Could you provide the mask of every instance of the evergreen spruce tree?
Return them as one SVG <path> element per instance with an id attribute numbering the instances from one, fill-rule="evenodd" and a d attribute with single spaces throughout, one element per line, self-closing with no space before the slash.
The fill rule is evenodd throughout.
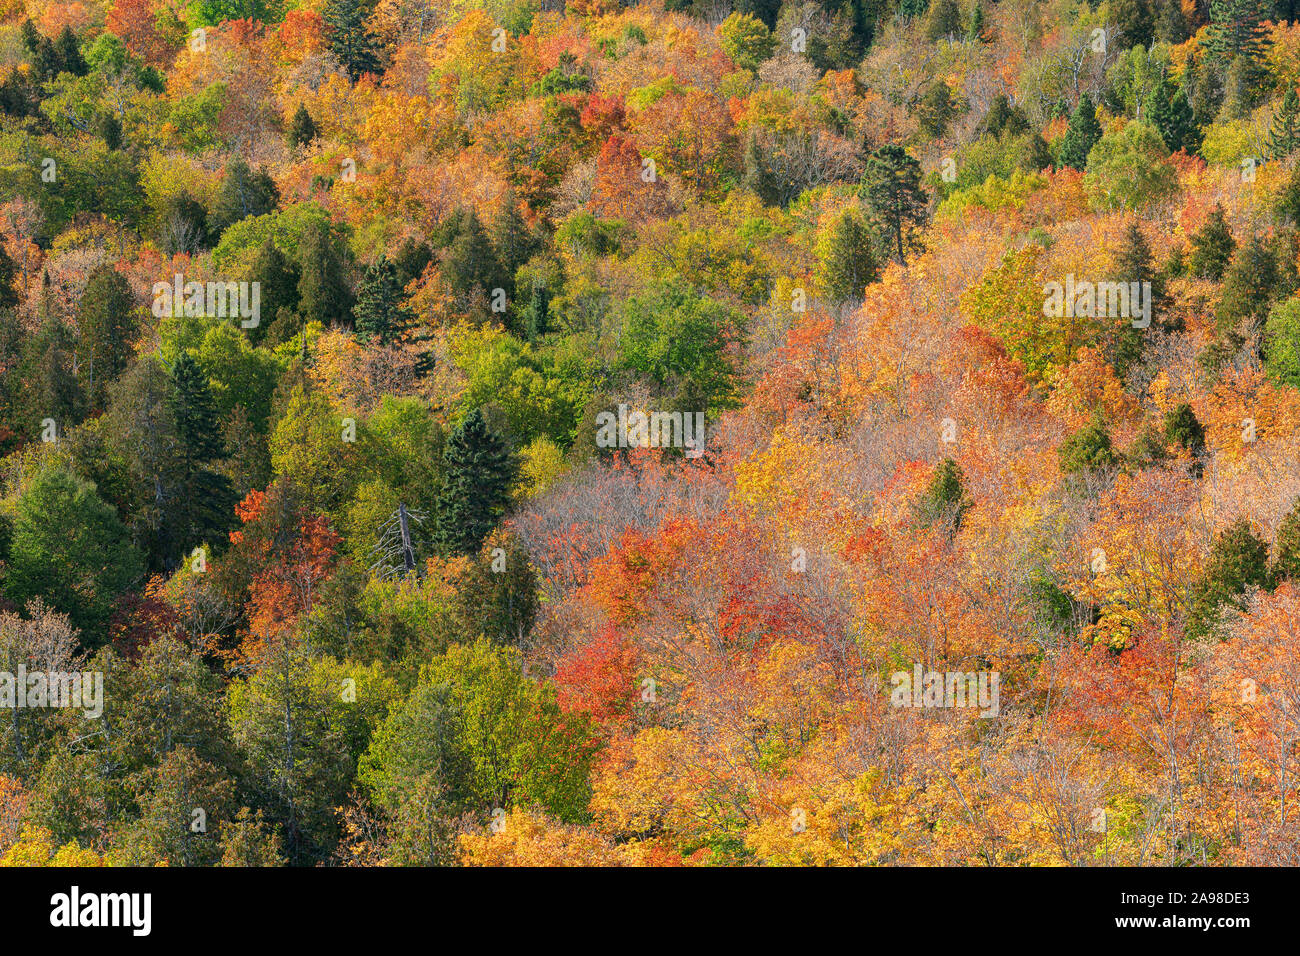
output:
<path id="1" fill-rule="evenodd" d="M 779 192 L 774 176 L 769 169 L 755 132 L 751 131 L 746 141 L 744 156 L 744 175 L 743 180 L 745 187 L 756 194 L 765 204 L 774 205 L 779 201 Z"/>
<path id="2" fill-rule="evenodd" d="M 503 440 L 491 431 L 480 409 L 474 409 L 448 438 L 443 458 L 443 483 L 433 509 L 431 538 L 443 555 L 469 555 L 475 553 L 503 515 L 510 501 L 510 488 L 515 478 L 517 467 L 516 461 Z"/>
<path id="3" fill-rule="evenodd" d="M 1204 428 L 1197 418 L 1191 406 L 1185 402 L 1166 413 L 1164 421 L 1164 433 L 1166 440 L 1185 449 L 1196 458 L 1205 453 L 1205 435 Z"/>
<path id="4" fill-rule="evenodd" d="M 1133 219 L 1126 228 L 1123 240 L 1113 256 L 1111 270 L 1112 280 L 1123 283 L 1148 283 L 1153 324 L 1158 321 L 1164 302 L 1163 279 L 1155 268 L 1149 244 L 1137 221 Z M 1144 331 L 1133 326 L 1131 322 L 1125 322 L 1117 335 L 1113 363 L 1117 371 L 1122 375 L 1141 357 Z"/>
<path id="5" fill-rule="evenodd" d="M 179 447 L 177 479 L 180 491 L 176 501 L 173 529 L 179 554 L 168 557 L 168 563 L 181 560 L 197 545 L 218 540 L 230 528 L 236 497 L 231 481 L 212 466 L 226 455 L 220 421 L 206 374 L 188 353 L 182 352 L 172 370 L 174 389 L 172 407 Z"/>
<path id="6" fill-rule="evenodd" d="M 493 285 L 505 288 L 511 300 L 515 298 L 514 277 L 518 268 L 524 264 L 532 254 L 535 246 L 532 233 L 519 210 L 517 200 L 511 195 L 507 199 L 500 213 L 493 221 L 490 239 L 496 261 L 499 266 L 499 273 Z"/>
<path id="7" fill-rule="evenodd" d="M 1199 479 L 1203 473 L 1205 450 L 1205 434 L 1204 429 L 1188 403 L 1181 403 L 1175 408 L 1166 413 L 1164 421 L 1164 437 L 1170 443 L 1181 447 L 1187 451 L 1191 458 L 1191 469 L 1193 476 Z"/>
<path id="8" fill-rule="evenodd" d="M 918 520 L 927 527 L 939 523 L 951 535 L 958 531 L 965 514 L 972 505 L 964 487 L 964 475 L 959 465 L 950 457 L 945 457 L 936 468 L 929 484 L 916 507 Z"/>
<path id="9" fill-rule="evenodd" d="M 269 328 L 282 312 L 296 312 L 299 301 L 298 288 L 300 277 L 295 265 L 281 253 L 270 236 L 261 245 L 249 269 L 247 281 L 259 283 L 259 307 L 262 314 L 258 326 L 248 329 L 249 339 L 257 345 L 267 336 Z"/>
<path id="10" fill-rule="evenodd" d="M 926 25 L 926 38 L 932 42 L 945 38 L 959 36 L 962 32 L 961 13 L 955 0 L 936 0 L 930 7 Z"/>
<path id="11" fill-rule="evenodd" d="M 18 305 L 19 299 L 18 291 L 15 287 L 18 271 L 17 267 L 12 258 L 5 249 L 2 243 L 0 243 L 0 309 L 12 308 Z"/>
<path id="12" fill-rule="evenodd" d="M 1300 498 L 1297 498 L 1279 527 L 1274 548 L 1274 560 L 1272 572 L 1275 581 L 1291 580 L 1293 586 L 1300 586 Z"/>
<path id="13" fill-rule="evenodd" d="M 1270 157 L 1274 159 L 1283 159 L 1300 147 L 1300 99 L 1294 87 L 1289 87 L 1284 96 L 1278 110 L 1273 117 L 1268 140 L 1268 149 Z"/>
<path id="14" fill-rule="evenodd" d="M 1226 220 L 1226 215 L 1222 205 L 1218 203 L 1204 224 L 1191 237 L 1191 250 L 1188 262 L 1190 276 L 1217 281 L 1221 280 L 1232 259 L 1236 244 Z"/>
<path id="15" fill-rule="evenodd" d="M 54 47 L 61 70 L 79 77 L 87 75 L 88 71 L 88 66 L 81 54 L 78 41 L 70 26 L 65 25 L 54 44 Z"/>
<path id="16" fill-rule="evenodd" d="M 475 212 L 471 210 L 461 218 L 460 232 L 450 245 L 447 256 L 442 265 L 443 274 L 450 287 L 459 295 L 468 295 L 477 287 L 487 291 L 491 289 L 500 272 L 500 267 L 488 236 Z"/>
<path id="17" fill-rule="evenodd" d="M 353 312 L 357 338 L 362 341 L 375 341 L 382 345 L 390 344 L 404 332 L 411 322 L 411 317 L 405 305 L 403 292 L 394 263 L 382 254 L 377 260 L 368 267 L 357 290 L 357 300 Z"/>
<path id="18" fill-rule="evenodd" d="M 232 225 L 246 218 L 265 215 L 276 210 L 279 200 L 278 188 L 265 170 L 252 171 L 243 158 L 237 156 L 229 163 L 211 214 L 210 227 L 215 234 L 219 235 Z"/>
<path id="19" fill-rule="evenodd" d="M 105 113 L 99 123 L 99 133 L 109 150 L 116 150 L 120 148 L 122 143 L 122 127 L 120 121 L 111 113 Z"/>
<path id="20" fill-rule="evenodd" d="M 946 132 L 955 112 L 951 91 L 946 82 L 940 81 L 933 82 L 917 104 L 916 113 L 921 130 L 928 136 L 936 139 L 942 137 Z"/>
<path id="21" fill-rule="evenodd" d="M 1221 532 L 1213 544 L 1205 570 L 1189 590 L 1189 606 L 1186 628 L 1188 636 L 1194 639 L 1202 639 L 1213 635 L 1221 620 L 1223 609 L 1229 607 L 1244 609 L 1244 595 L 1250 587 L 1269 589 L 1272 585 L 1267 546 L 1244 518 Z"/>
<path id="22" fill-rule="evenodd" d="M 81 339 L 79 369 L 86 394 L 94 407 L 103 407 L 108 385 L 124 371 L 133 354 L 131 346 L 138 326 L 131 290 L 124 276 L 110 265 L 101 265 L 91 273 L 78 306 L 77 325 Z"/>
<path id="23" fill-rule="evenodd" d="M 394 264 L 397 270 L 398 279 L 403 289 L 412 281 L 420 278 L 426 267 L 432 260 L 432 250 L 428 242 L 408 236 L 399 247 L 394 257 Z"/>
<path id="24" fill-rule="evenodd" d="M 1210 0 L 1210 17 L 1209 46 L 1220 63 L 1226 65 L 1241 57 L 1256 64 L 1261 60 L 1266 37 L 1266 32 L 1262 22 L 1269 16 L 1268 0 Z"/>
<path id="25" fill-rule="evenodd" d="M 1300 224 L 1300 163 L 1296 163 L 1292 170 L 1287 183 L 1284 187 L 1279 197 L 1277 209 L 1279 216 L 1285 221 L 1292 225 Z"/>
<path id="26" fill-rule="evenodd" d="M 1096 116 L 1095 106 L 1086 91 L 1081 97 L 1071 117 L 1062 142 L 1060 160 L 1062 165 L 1081 171 L 1086 169 L 1088 156 L 1093 146 L 1101 138 L 1101 128 Z"/>
<path id="27" fill-rule="evenodd" d="M 549 296 L 546 286 L 540 283 L 535 283 L 532 288 L 530 298 L 523 317 L 523 325 L 528 341 L 534 342 L 549 332 Z"/>
<path id="28" fill-rule="evenodd" d="M 850 208 L 842 213 L 819 240 L 815 251 L 818 259 L 817 274 L 818 285 L 825 296 L 832 301 L 838 303 L 861 298 L 864 288 L 878 278 L 878 267 L 873 253 L 870 232 L 858 213 Z"/>
<path id="29" fill-rule="evenodd" d="M 1145 106 L 1145 117 L 1158 131 L 1167 149 L 1173 152 L 1183 150 L 1190 154 L 1194 154 L 1201 144 L 1200 132 L 1194 120 L 1193 112 L 1183 89 L 1164 76 L 1149 92 Z"/>
<path id="30" fill-rule="evenodd" d="M 367 21 L 373 11 L 373 3 L 368 0 L 328 0 L 323 11 L 323 18 L 329 29 L 328 34 L 331 50 L 348 71 L 354 82 L 367 73 L 381 73 L 379 41 L 368 31 Z"/>
<path id="31" fill-rule="evenodd" d="M 1262 346 L 1262 330 L 1273 299 L 1278 291 L 1279 273 L 1276 255 L 1270 244 L 1258 235 L 1254 235 L 1238 251 L 1224 277 L 1221 297 L 1216 313 L 1216 322 L 1221 336 L 1229 336 L 1233 346 L 1256 340 Z"/>
<path id="32" fill-rule="evenodd" d="M 1155 11 L 1151 0 L 1115 0 L 1111 5 L 1112 17 L 1118 27 L 1125 46 L 1150 46 L 1155 27 Z"/>
<path id="33" fill-rule="evenodd" d="M 51 417 L 65 429 L 80 420 L 85 411 L 86 397 L 74 369 L 75 340 L 67 325 L 56 315 L 49 315 L 33 337 L 26 340 L 17 373 L 24 405 L 33 411 L 28 422 L 27 433 L 34 437 L 40 433 L 40 420 Z"/>
<path id="34" fill-rule="evenodd" d="M 972 7 L 966 35 L 968 40 L 989 43 L 989 38 L 986 32 L 985 14 L 980 3 L 976 2 Z"/>
<path id="35" fill-rule="evenodd" d="M 289 130 L 286 135 L 287 142 L 291 148 L 302 146 L 314 141 L 319 135 L 318 129 L 304 105 L 300 103 L 292 118 Z"/>
<path id="36" fill-rule="evenodd" d="M 314 220 L 305 228 L 299 251 L 299 309 L 304 321 L 318 321 L 325 325 L 346 323 L 351 314 L 352 298 L 350 290 L 343 277 L 344 263 L 327 221 Z"/>
<path id="37" fill-rule="evenodd" d="M 1111 438 L 1100 415 L 1095 415 L 1090 423 L 1066 439 L 1057 450 L 1062 473 L 1068 476 L 1078 476 L 1101 473 L 1115 466 L 1118 462 L 1112 446 Z"/>
<path id="38" fill-rule="evenodd" d="M 1009 98 L 1004 94 L 998 94 L 994 98 L 979 128 L 981 133 L 999 136 L 1004 133 L 1015 136 L 1029 131 L 1030 125 L 1023 111 L 1011 104 Z"/>

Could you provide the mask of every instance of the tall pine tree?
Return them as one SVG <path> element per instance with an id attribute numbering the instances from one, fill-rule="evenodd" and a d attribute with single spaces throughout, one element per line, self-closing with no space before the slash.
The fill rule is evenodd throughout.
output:
<path id="1" fill-rule="evenodd" d="M 897 145 L 886 145 L 876 150 L 868 160 L 860 184 L 858 194 L 865 202 L 882 247 L 901 265 L 905 263 L 906 251 L 916 245 L 914 235 L 928 220 L 928 197 L 922 185 L 919 163 Z"/>

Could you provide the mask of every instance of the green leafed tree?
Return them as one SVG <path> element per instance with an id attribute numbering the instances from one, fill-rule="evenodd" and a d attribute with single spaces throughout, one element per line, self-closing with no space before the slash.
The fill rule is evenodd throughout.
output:
<path id="1" fill-rule="evenodd" d="M 5 586 L 6 596 L 20 607 L 36 597 L 66 614 L 82 634 L 83 643 L 93 647 L 104 641 L 113 600 L 138 580 L 144 567 L 127 530 L 112 507 L 99 498 L 94 486 L 62 468 L 53 467 L 42 470 L 19 496 L 16 506 Z"/>
<path id="2" fill-rule="evenodd" d="M 1268 141 L 1268 152 L 1273 159 L 1283 159 L 1300 147 L 1300 98 L 1294 88 L 1288 87 L 1271 124 Z"/>

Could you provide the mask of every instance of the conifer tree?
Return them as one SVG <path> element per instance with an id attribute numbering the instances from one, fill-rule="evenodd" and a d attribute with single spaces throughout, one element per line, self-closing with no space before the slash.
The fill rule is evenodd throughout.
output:
<path id="1" fill-rule="evenodd" d="M 12 308 L 18 305 L 19 299 L 18 291 L 15 286 L 18 270 L 12 258 L 5 249 L 2 243 L 0 243 L 0 308 Z"/>
<path id="2" fill-rule="evenodd" d="M 451 244 L 442 266 L 444 278 L 455 292 L 461 295 L 467 295 L 477 287 L 487 291 L 493 287 L 493 283 L 500 272 L 500 267 L 488 236 L 475 212 L 471 210 L 461 217 L 459 230 Z"/>
<path id="3" fill-rule="evenodd" d="M 124 276 L 110 265 L 101 265 L 90 275 L 78 307 L 77 324 L 81 339 L 79 373 L 83 380 L 86 394 L 94 406 L 103 407 L 107 387 L 126 367 L 133 353 L 131 347 L 137 328 L 134 303 L 130 288 Z"/>
<path id="4" fill-rule="evenodd" d="M 232 524 L 235 493 L 229 480 L 215 469 L 214 464 L 225 455 L 221 425 L 207 376 L 188 353 L 182 353 L 173 366 L 172 375 L 174 386 L 172 409 L 179 446 L 177 482 L 181 493 L 177 496 L 174 529 L 179 554 L 171 556 L 169 562 L 181 560 L 193 547 L 206 541 L 214 541 Z"/>
<path id="5" fill-rule="evenodd" d="M 1221 64 L 1231 64 L 1234 60 L 1243 57 L 1252 62 L 1257 62 L 1261 59 L 1265 40 L 1265 29 L 1262 22 L 1268 17 L 1268 0 L 1210 0 L 1210 18 L 1209 45 Z"/>
<path id="6" fill-rule="evenodd" d="M 1220 334 L 1232 336 L 1234 343 L 1238 338 L 1243 342 L 1254 339 L 1261 332 L 1272 301 L 1278 290 L 1279 270 L 1276 256 L 1270 245 L 1262 236 L 1254 235 L 1237 252 L 1224 277 L 1221 298 L 1215 315 Z"/>
<path id="7" fill-rule="evenodd" d="M 1273 577 L 1275 581 L 1291 580 L 1294 586 L 1300 585 L 1300 498 L 1297 498 L 1279 526 L 1274 549 Z"/>
<path id="8" fill-rule="evenodd" d="M 531 257 L 534 247 L 533 236 L 518 207 L 518 203 L 512 195 L 508 195 L 501 211 L 493 221 L 490 239 L 495 259 L 499 267 L 499 273 L 494 284 L 506 289 L 510 299 L 514 298 L 514 278 L 516 271 Z"/>
<path id="9" fill-rule="evenodd" d="M 1092 148 L 1101 136 L 1101 128 L 1096 116 L 1096 111 L 1090 96 L 1084 92 L 1071 116 L 1062 142 L 1060 160 L 1063 165 L 1081 171 L 1086 169 L 1088 156 Z"/>
<path id="10" fill-rule="evenodd" d="M 959 35 L 962 30 L 960 11 L 955 0 L 936 0 L 930 7 L 926 25 L 926 38 L 932 42 L 945 38 Z"/>
<path id="11" fill-rule="evenodd" d="M 1110 435 L 1101 416 L 1097 414 L 1087 425 L 1067 438 L 1058 449 L 1060 468 L 1064 475 L 1084 475 L 1102 472 L 1117 465 L 1117 459 L 1113 449 Z"/>
<path id="12" fill-rule="evenodd" d="M 1006 94 L 998 94 L 994 98 L 980 126 L 980 131 L 997 137 L 1005 132 L 1013 136 L 1028 132 L 1030 127 L 1027 118 L 1019 108 L 1013 106 Z"/>
<path id="13" fill-rule="evenodd" d="M 295 264 L 280 251 L 270 236 L 261 245 L 249 269 L 248 281 L 259 283 L 259 308 L 262 314 L 258 325 L 247 330 L 250 340 L 256 345 L 268 335 L 268 329 L 283 312 L 295 312 L 299 302 L 298 288 L 300 276 Z"/>
<path id="14" fill-rule="evenodd" d="M 1154 13 L 1152 0 L 1114 0 L 1111 6 L 1111 12 L 1126 46 L 1149 46 L 1155 28 Z"/>
<path id="15" fill-rule="evenodd" d="M 1194 277 L 1217 281 L 1221 280 L 1234 254 L 1236 244 L 1226 220 L 1226 215 L 1222 204 L 1216 204 L 1215 208 L 1202 226 L 1191 237 L 1191 251 L 1188 262 L 1189 273 Z"/>
<path id="16" fill-rule="evenodd" d="M 1184 402 L 1167 412 L 1164 421 L 1164 436 L 1171 443 L 1181 446 L 1194 456 L 1201 456 L 1205 450 L 1205 435 L 1204 428 L 1197 418 L 1191 406 Z"/>
<path id="17" fill-rule="evenodd" d="M 779 199 L 779 191 L 774 177 L 767 164 L 755 132 L 751 130 L 746 142 L 744 154 L 744 173 L 743 182 L 746 188 L 753 192 L 766 204 L 776 204 Z"/>
<path id="18" fill-rule="evenodd" d="M 815 250 L 818 260 L 817 276 L 818 286 L 827 298 L 837 303 L 860 298 L 865 287 L 878 277 L 878 267 L 872 251 L 870 232 L 858 213 L 850 208 L 838 216 L 818 242 Z"/>
<path id="19" fill-rule="evenodd" d="M 210 225 L 214 233 L 219 235 L 231 225 L 249 217 L 260 216 L 275 211 L 279 200 L 278 189 L 270 176 L 264 169 L 253 172 L 243 158 L 237 156 L 229 163 L 212 211 Z"/>
<path id="20" fill-rule="evenodd" d="M 1147 96 L 1145 114 L 1147 119 L 1158 131 L 1167 149 L 1174 153 L 1182 149 L 1192 155 L 1199 148 L 1201 141 L 1200 131 L 1195 122 L 1192 110 L 1185 91 L 1164 75 Z"/>
<path id="21" fill-rule="evenodd" d="M 54 44 L 54 47 L 61 70 L 78 77 L 85 76 L 88 72 L 88 67 L 80 51 L 80 47 L 75 34 L 69 25 L 65 25 Z"/>
<path id="22" fill-rule="evenodd" d="M 122 127 L 120 121 L 111 113 L 105 113 L 101 119 L 98 126 L 99 133 L 109 150 L 115 150 L 120 148 L 122 143 Z"/>
<path id="23" fill-rule="evenodd" d="M 327 0 L 322 16 L 329 29 L 328 34 L 331 50 L 347 70 L 354 82 L 364 74 L 381 72 L 378 41 L 368 30 L 367 21 L 373 11 L 373 3 L 368 0 Z"/>
<path id="24" fill-rule="evenodd" d="M 921 184 L 920 164 L 897 145 L 886 145 L 873 152 L 868 160 L 857 193 L 864 200 L 881 244 L 901 266 L 906 263 L 906 249 L 916 247 L 915 233 L 928 220 L 928 198 Z"/>
<path id="25" fill-rule="evenodd" d="M 319 135 L 318 129 L 304 105 L 300 103 L 292 118 L 289 129 L 286 134 L 287 142 L 291 148 L 302 146 L 314 141 Z"/>
<path id="26" fill-rule="evenodd" d="M 1255 532 L 1246 519 L 1240 519 L 1218 535 L 1212 547 L 1204 572 L 1188 591 L 1189 607 L 1186 626 L 1188 637 L 1201 640 L 1212 635 L 1221 620 L 1223 608 L 1230 607 L 1244 609 L 1244 595 L 1250 587 L 1270 589 L 1272 581 L 1268 563 L 1268 550 L 1266 544 Z"/>
<path id="27" fill-rule="evenodd" d="M 351 293 L 342 275 L 344 264 L 327 222 L 313 219 L 304 231 L 299 250 L 299 309 L 305 321 L 318 321 L 326 325 L 346 322 L 351 313 L 352 299 Z"/>
<path id="28" fill-rule="evenodd" d="M 945 457 L 936 468 L 929 484 L 917 506 L 918 519 L 927 526 L 939 523 L 951 534 L 955 534 L 972 503 L 964 488 L 964 475 L 959 465 L 950 457 Z"/>
<path id="29" fill-rule="evenodd" d="M 540 283 L 534 283 L 531 292 L 530 300 L 525 310 L 523 318 L 523 326 L 527 337 L 530 342 L 534 342 L 549 332 L 549 296 L 546 286 Z"/>
<path id="30" fill-rule="evenodd" d="M 1275 114 L 1269 131 L 1268 148 L 1270 156 L 1275 159 L 1282 159 L 1294 152 L 1300 145 L 1300 99 L 1294 87 L 1288 87 L 1278 110 Z"/>
<path id="31" fill-rule="evenodd" d="M 357 300 L 353 312 L 357 338 L 362 341 L 374 341 L 385 346 L 398 338 L 410 323 L 411 317 L 404 303 L 403 293 L 394 263 L 382 254 L 366 271 L 357 291 Z"/>
<path id="32" fill-rule="evenodd" d="M 481 409 L 472 410 L 448 438 L 443 458 L 443 484 L 434 504 L 431 538 L 443 555 L 467 555 L 475 553 L 503 515 L 510 500 L 510 489 L 515 477 L 517 464 L 505 442 L 489 428 Z"/>

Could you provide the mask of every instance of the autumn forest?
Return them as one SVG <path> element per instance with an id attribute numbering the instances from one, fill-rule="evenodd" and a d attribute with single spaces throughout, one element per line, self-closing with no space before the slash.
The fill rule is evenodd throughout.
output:
<path id="1" fill-rule="evenodd" d="M 1300 10 L 1293 0 L 14 0 L 0 0 L 0 867 L 743 866 L 1232 866 L 1300 864 Z"/>

